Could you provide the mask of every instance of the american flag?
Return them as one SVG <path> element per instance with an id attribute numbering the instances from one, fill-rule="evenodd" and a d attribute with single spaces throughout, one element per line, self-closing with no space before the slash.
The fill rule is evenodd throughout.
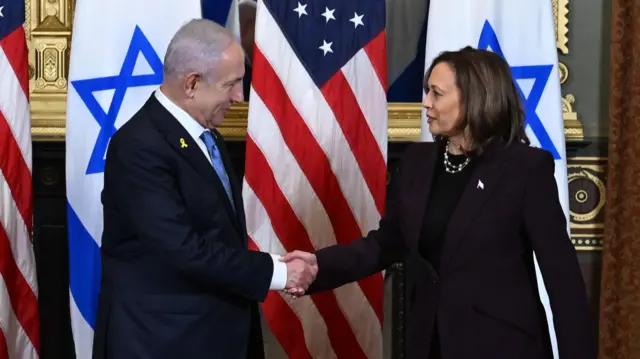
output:
<path id="1" fill-rule="evenodd" d="M 296 249 L 310 252 L 337 243 L 347 243 L 376 228 L 385 207 L 387 136 L 385 1 L 379 0 L 259 0 L 255 30 L 252 85 L 249 101 L 249 117 L 243 192 L 248 230 L 253 248 L 272 253 L 285 253 Z M 358 282 L 327 292 L 292 300 L 279 293 L 270 293 L 263 306 L 267 323 L 289 358 L 382 358 L 383 279 L 380 273 Z"/>
<path id="2" fill-rule="evenodd" d="M 23 24 L 25 20 L 25 0 L 0 0 L 0 359 L 13 358 L 29 359 L 39 357 L 39 322 L 35 260 L 31 241 L 32 225 L 32 184 L 31 177 L 32 149 L 30 123 L 28 65 L 28 54 Z"/>

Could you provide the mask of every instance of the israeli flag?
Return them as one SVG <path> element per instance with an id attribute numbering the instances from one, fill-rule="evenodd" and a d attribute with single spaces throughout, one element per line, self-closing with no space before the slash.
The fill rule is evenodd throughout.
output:
<path id="1" fill-rule="evenodd" d="M 77 359 L 90 359 L 96 318 L 97 300 L 101 275 L 100 262 L 100 250 L 103 227 L 103 214 L 100 196 L 103 186 L 103 172 L 107 146 L 113 133 L 139 109 L 162 81 L 163 71 L 162 61 L 170 40 L 179 27 L 191 19 L 201 17 L 201 9 L 199 0 L 136 0 L 85 1 L 79 0 L 76 4 L 70 62 L 66 134 L 66 183 L 68 206 L 68 229 L 71 321 Z"/>
<path id="2" fill-rule="evenodd" d="M 544 148 L 552 154 L 555 159 L 555 176 L 563 209 L 567 218 L 567 231 L 569 232 L 568 188 L 564 129 L 562 112 L 555 30 L 552 5 L 551 1 L 529 0 L 431 0 L 426 41 L 425 72 L 431 63 L 442 51 L 459 49 L 469 45 L 481 49 L 488 49 L 501 55 L 509 63 L 526 108 L 527 134 L 533 146 Z M 536 267 L 541 299 L 546 311 L 553 348 L 554 358 L 558 358 L 557 343 L 548 296 L 536 260 Z M 432 140 L 423 111 L 422 118 L 422 140 Z"/>
<path id="3" fill-rule="evenodd" d="M 240 36 L 239 5 L 239 0 L 202 0 L 202 17 L 213 21 L 225 27 L 230 31 L 234 33 L 239 40 Z M 249 0 L 248 2 L 255 1 L 256 0 Z"/>

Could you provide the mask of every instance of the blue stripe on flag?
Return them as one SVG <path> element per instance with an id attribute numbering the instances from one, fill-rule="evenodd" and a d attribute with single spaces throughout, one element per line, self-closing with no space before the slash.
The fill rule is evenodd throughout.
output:
<path id="1" fill-rule="evenodd" d="M 202 14 L 203 18 L 211 20 L 223 26 L 226 26 L 227 21 L 229 14 L 231 8 L 232 0 L 202 0 Z"/>
<path id="2" fill-rule="evenodd" d="M 425 49 L 427 26 L 427 16 L 421 30 L 420 36 L 417 45 L 417 52 L 414 59 L 405 69 L 402 73 L 390 86 L 387 95 L 387 102 L 422 102 L 423 98 L 424 77 L 425 65 Z"/>
<path id="3" fill-rule="evenodd" d="M 91 328 L 95 329 L 98 296 L 100 284 L 101 271 L 100 258 L 100 249 L 96 242 L 86 229 L 69 203 L 67 203 L 68 215 L 69 264 L 70 282 L 70 290 L 75 302 L 78 307 L 80 312 Z"/>

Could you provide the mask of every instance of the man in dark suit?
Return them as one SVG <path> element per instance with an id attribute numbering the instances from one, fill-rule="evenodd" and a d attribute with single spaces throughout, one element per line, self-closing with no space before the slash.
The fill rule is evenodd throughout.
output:
<path id="1" fill-rule="evenodd" d="M 282 263 L 274 255 L 248 250 L 240 182 L 234 175 L 222 138 L 215 128 L 220 125 L 233 102 L 242 101 L 242 80 L 244 73 L 244 54 L 241 47 L 225 29 L 208 20 L 193 20 L 182 27 L 169 44 L 164 63 L 164 82 L 137 113 L 112 136 L 107 154 L 102 199 L 104 210 L 104 229 L 102 241 L 102 275 L 93 353 L 94 358 L 130 359 L 135 358 L 235 359 L 262 358 L 263 353 L 258 302 L 263 301 L 269 290 L 283 290 L 295 283 L 309 283 L 316 274 L 304 262 Z"/>

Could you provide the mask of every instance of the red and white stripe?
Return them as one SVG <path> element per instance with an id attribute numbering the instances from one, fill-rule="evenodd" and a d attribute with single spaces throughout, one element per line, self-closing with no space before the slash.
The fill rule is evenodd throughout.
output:
<path id="1" fill-rule="evenodd" d="M 25 33 L 22 26 L 0 41 L 0 113 L 0 359 L 15 358 L 27 359 L 38 358 L 40 339 L 36 271 L 34 255 L 31 238 L 32 228 L 32 186 L 31 171 L 32 165 L 28 78 L 28 60 Z"/>
<path id="2" fill-rule="evenodd" d="M 273 253 L 284 253 L 298 249 L 311 252 L 330 245 L 349 242 L 376 228 L 383 213 L 386 188 L 387 128 L 385 33 L 381 33 L 359 52 L 321 88 L 317 88 L 292 49 L 264 4 L 259 0 L 257 18 L 246 154 L 245 176 L 243 188 L 248 230 L 254 249 Z M 381 273 L 370 277 L 328 292 L 316 294 L 292 302 L 278 293 L 270 293 L 263 307 L 270 328 L 290 358 L 382 358 L 383 281 Z"/>

